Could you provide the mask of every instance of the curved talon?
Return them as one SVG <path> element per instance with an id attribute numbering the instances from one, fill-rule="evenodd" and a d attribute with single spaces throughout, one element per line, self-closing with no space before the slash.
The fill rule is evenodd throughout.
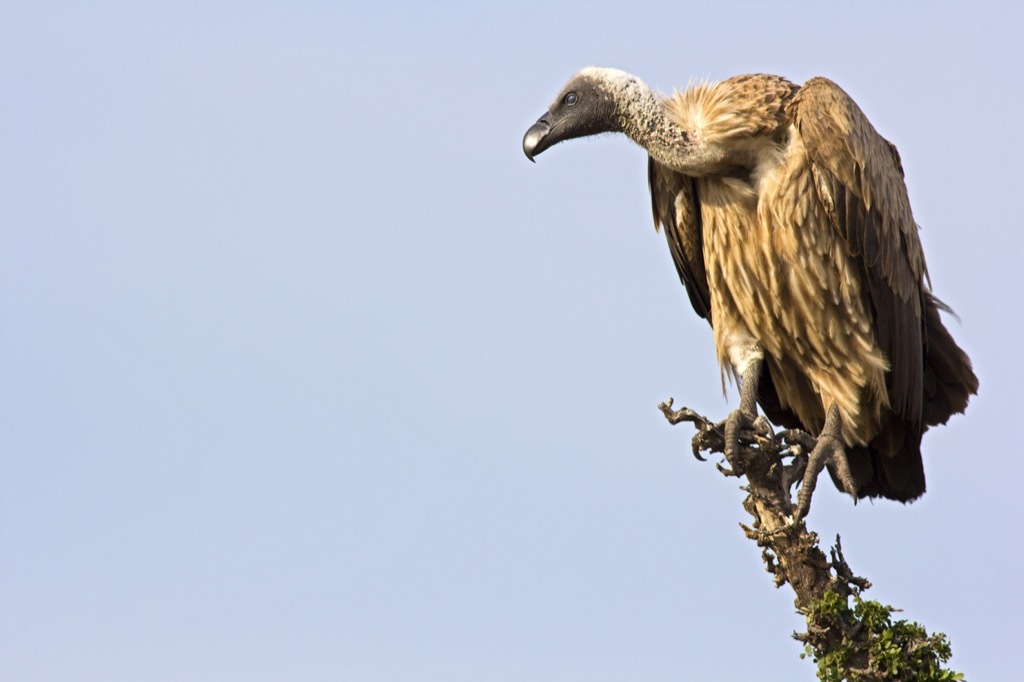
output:
<path id="1" fill-rule="evenodd" d="M 808 458 L 807 453 L 801 453 L 794 455 L 792 463 L 783 467 L 783 485 L 788 492 L 795 483 L 802 480 L 807 468 Z"/>
<path id="2" fill-rule="evenodd" d="M 764 440 L 766 444 L 773 448 L 776 446 L 776 435 L 767 419 L 763 415 L 759 415 L 752 421 L 752 426 L 755 436 L 759 437 Z"/>
<path id="3" fill-rule="evenodd" d="M 845 447 L 843 442 L 840 418 L 837 406 L 833 403 L 828 412 L 825 425 L 813 449 L 808 456 L 797 500 L 795 515 L 797 519 L 805 518 L 809 511 L 812 497 L 818 476 L 827 465 L 831 471 L 835 471 L 846 489 L 856 500 L 856 488 L 846 455 Z"/>
<path id="4" fill-rule="evenodd" d="M 835 479 L 839 480 L 843 485 L 844 489 L 853 499 L 855 505 L 858 498 L 856 485 L 846 456 L 845 449 L 840 444 L 840 448 L 837 452 L 838 456 L 833 456 L 826 461 L 826 466 Z"/>
<path id="5" fill-rule="evenodd" d="M 800 449 L 801 453 L 808 453 L 813 450 L 817 440 L 805 432 L 797 429 L 788 429 L 782 433 L 783 439 L 791 449 L 795 446 Z"/>
<path id="6" fill-rule="evenodd" d="M 845 449 L 841 442 L 833 438 L 820 437 L 818 444 L 809 456 L 806 470 L 805 470 L 797 500 L 796 518 L 800 519 L 805 518 L 810 509 L 811 499 L 816 486 L 818 476 L 830 460 L 837 458 L 845 459 Z"/>
<path id="7" fill-rule="evenodd" d="M 724 422 L 724 456 L 734 471 L 739 471 L 743 468 L 738 465 L 737 451 L 739 447 L 740 434 L 742 430 L 750 430 L 754 428 L 755 420 L 741 410 L 733 410 Z"/>

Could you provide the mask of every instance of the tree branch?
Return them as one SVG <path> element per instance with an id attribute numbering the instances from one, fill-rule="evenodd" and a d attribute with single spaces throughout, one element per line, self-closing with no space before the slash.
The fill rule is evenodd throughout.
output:
<path id="1" fill-rule="evenodd" d="M 727 466 L 715 465 L 725 476 L 746 476 L 744 508 L 753 518 L 751 525 L 739 524 L 747 537 L 762 547 L 762 559 L 777 588 L 789 583 L 794 591 L 796 608 L 807 618 L 807 632 L 793 636 L 805 644 L 807 653 L 817 662 L 820 680 L 955 680 L 963 677 L 941 666 L 952 654 L 943 634 L 931 636 L 918 624 L 891 620 L 894 608 L 861 599 L 861 592 L 872 586 L 868 580 L 855 575 L 844 557 L 839 536 L 828 558 L 820 548 L 817 534 L 808 530 L 803 519 L 794 520 L 795 505 L 790 491 L 794 483 L 800 481 L 816 439 L 801 430 L 785 430 L 775 433 L 762 419 L 750 430 L 741 432 L 737 451 Z M 698 430 L 691 441 L 694 457 L 705 462 L 702 452 L 725 454 L 724 424 L 717 424 L 688 408 L 674 409 L 672 398 L 658 406 L 670 423 L 691 422 Z"/>

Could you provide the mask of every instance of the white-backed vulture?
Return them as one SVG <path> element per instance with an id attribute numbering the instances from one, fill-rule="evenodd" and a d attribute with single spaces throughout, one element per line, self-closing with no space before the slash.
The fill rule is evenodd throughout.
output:
<path id="1" fill-rule="evenodd" d="M 590 67 L 575 75 L 524 138 L 523 149 L 530 160 L 559 141 L 608 132 L 623 132 L 648 152 L 650 188 L 656 229 L 663 228 L 674 262 L 695 311 L 711 323 L 720 367 L 740 383 L 741 406 L 726 419 L 727 455 L 735 451 L 739 430 L 755 421 L 758 402 L 772 422 L 818 435 L 798 496 L 797 516 L 806 515 L 817 476 L 827 464 L 837 485 L 857 497 L 883 497 L 906 502 L 919 497 L 926 488 L 920 446 L 923 431 L 964 410 L 979 386 L 970 361 L 941 322 L 939 310 L 948 310 L 932 293 L 896 147 L 879 135 L 853 100 L 833 82 L 819 76 L 800 87 L 777 75 L 747 75 L 693 87 L 669 97 L 658 96 L 639 79 L 620 70 Z"/>

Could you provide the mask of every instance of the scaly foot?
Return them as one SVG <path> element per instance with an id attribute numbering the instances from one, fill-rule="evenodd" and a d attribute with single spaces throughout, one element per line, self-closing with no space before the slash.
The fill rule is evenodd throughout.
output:
<path id="1" fill-rule="evenodd" d="M 841 483 L 845 489 L 856 501 L 857 491 L 846 455 L 846 451 L 842 438 L 841 421 L 837 406 L 833 404 L 828 413 L 825 426 L 822 430 L 813 449 L 809 454 L 798 495 L 795 516 L 796 520 L 805 518 L 810 508 L 811 500 L 819 474 L 827 466 Z"/>
<path id="2" fill-rule="evenodd" d="M 752 416 L 740 409 L 731 412 L 725 421 L 720 424 L 723 430 L 724 442 L 724 453 L 733 475 L 740 475 L 744 473 L 746 466 L 746 462 L 740 459 L 740 440 L 744 431 L 752 432 L 755 437 L 759 436 L 763 438 L 774 439 L 774 433 L 769 423 L 763 416 L 755 414 Z"/>

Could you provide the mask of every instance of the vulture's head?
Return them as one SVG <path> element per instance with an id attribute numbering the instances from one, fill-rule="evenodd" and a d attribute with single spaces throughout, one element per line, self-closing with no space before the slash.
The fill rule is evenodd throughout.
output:
<path id="1" fill-rule="evenodd" d="M 622 131 L 621 100 L 627 95 L 630 83 L 640 83 L 635 77 L 615 69 L 588 67 L 575 75 L 560 92 L 549 109 L 526 133 L 523 140 L 523 151 L 532 162 L 534 157 L 550 147 L 562 141 L 601 133 Z"/>

